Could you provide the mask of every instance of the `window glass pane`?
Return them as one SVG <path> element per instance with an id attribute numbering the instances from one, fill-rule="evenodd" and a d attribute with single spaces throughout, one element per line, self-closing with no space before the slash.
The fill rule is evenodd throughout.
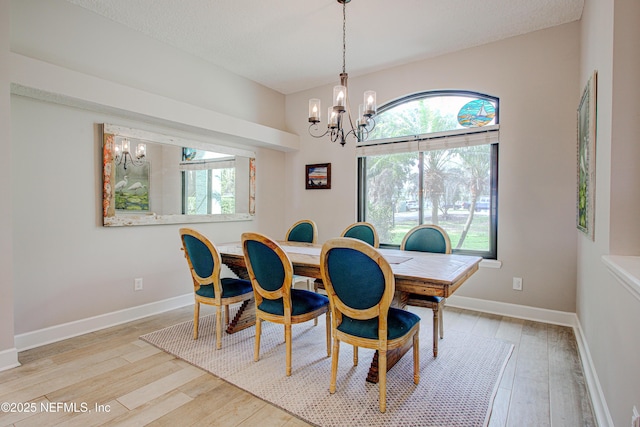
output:
<path id="1" fill-rule="evenodd" d="M 194 170 L 184 171 L 185 177 L 185 207 L 186 213 L 192 215 L 215 214 L 231 214 L 235 213 L 235 168 L 222 168 L 220 169 L 214 169 Z"/>
<path id="2" fill-rule="evenodd" d="M 419 185 L 418 162 L 418 153 L 402 153 L 391 155 L 373 156 L 367 157 L 366 166 L 366 209 L 366 220 L 374 225 L 378 233 L 381 242 L 399 244 L 407 231 L 418 224 L 419 213 L 418 208 Z"/>
<path id="3" fill-rule="evenodd" d="M 376 117 L 376 126 L 369 134 L 369 140 L 415 135 L 454 130 L 496 124 L 496 102 L 474 96 L 448 95 L 436 94 L 414 99 L 394 106 L 379 113 Z"/>
<path id="4" fill-rule="evenodd" d="M 423 153 L 423 182 L 424 194 L 422 223 L 429 223 L 439 225 L 447 231 L 454 249 L 490 251 L 490 207 L 491 145 L 482 145 L 444 150 L 436 150 Z"/>
<path id="5" fill-rule="evenodd" d="M 192 171 L 185 171 L 185 206 L 186 214 L 191 215 L 199 215 L 208 214 L 208 193 L 209 170 L 194 170 Z"/>
<path id="6" fill-rule="evenodd" d="M 236 206 L 235 199 L 235 168 L 225 168 L 219 170 L 220 176 L 220 213 L 225 214 L 231 214 L 236 212 L 235 207 Z"/>

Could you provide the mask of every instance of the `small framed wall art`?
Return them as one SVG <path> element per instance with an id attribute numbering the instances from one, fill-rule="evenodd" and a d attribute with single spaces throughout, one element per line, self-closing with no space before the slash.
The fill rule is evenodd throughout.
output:
<path id="1" fill-rule="evenodd" d="M 324 163 L 322 164 L 314 164 L 306 165 L 305 180 L 306 189 L 331 189 L 331 163 Z"/>

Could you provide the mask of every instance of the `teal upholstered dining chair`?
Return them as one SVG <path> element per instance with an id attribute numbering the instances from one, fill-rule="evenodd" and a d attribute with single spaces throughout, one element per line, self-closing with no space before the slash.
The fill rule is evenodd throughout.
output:
<path id="1" fill-rule="evenodd" d="M 314 221 L 306 219 L 295 222 L 289 229 L 286 234 L 285 240 L 288 241 L 310 243 L 316 243 L 317 239 L 317 227 Z"/>
<path id="2" fill-rule="evenodd" d="M 291 360 L 292 346 L 291 325 L 305 322 L 326 313 L 326 324 L 327 356 L 331 355 L 331 318 L 328 298 L 307 290 L 293 289 L 293 266 L 286 253 L 278 243 L 264 235 L 257 233 L 242 233 L 242 244 L 245 261 L 253 289 L 256 305 L 256 332 L 255 337 L 254 360 L 258 362 L 260 353 L 261 324 L 264 320 L 284 325 L 286 350 L 286 375 L 291 376 Z"/>
<path id="3" fill-rule="evenodd" d="M 333 342 L 330 393 L 335 393 L 336 387 L 340 343 L 344 342 L 354 346 L 354 366 L 358 363 L 357 351 L 359 346 L 378 350 L 379 382 L 379 404 L 380 412 L 386 412 L 386 381 L 387 351 L 402 347 L 410 340 L 413 340 L 414 383 L 419 384 L 419 325 L 420 319 L 417 315 L 401 309 L 390 307 L 395 291 L 395 279 L 391 267 L 381 254 L 370 245 L 357 239 L 340 237 L 328 240 L 323 246 L 320 258 L 321 272 L 330 302 L 332 317 L 332 334 Z"/>
<path id="4" fill-rule="evenodd" d="M 367 243 L 375 248 L 379 248 L 379 238 L 376 230 L 374 226 L 367 222 L 357 222 L 350 225 L 341 233 L 341 237 L 351 237 L 363 241 Z"/>
<path id="5" fill-rule="evenodd" d="M 341 234 L 341 237 L 351 237 L 366 242 L 375 248 L 379 248 L 379 238 L 376 230 L 374 226 L 367 222 L 356 222 L 345 228 Z M 314 291 L 316 292 L 320 289 L 325 289 L 322 281 L 317 279 L 314 283 Z"/>
<path id="6" fill-rule="evenodd" d="M 307 219 L 299 220 L 291 226 L 287 232 L 285 238 L 286 241 L 307 243 L 316 243 L 317 239 L 317 227 L 314 221 Z M 304 281 L 308 291 L 310 287 L 311 278 L 294 275 L 293 282 Z"/>
<path id="7" fill-rule="evenodd" d="M 436 225 L 430 224 L 418 225 L 412 229 L 404 236 L 400 249 L 401 250 L 451 254 L 451 244 L 450 239 L 446 231 L 442 228 Z M 444 335 L 443 320 L 443 309 L 446 299 L 441 297 L 410 294 L 406 305 L 418 306 L 433 309 L 433 351 L 434 357 L 437 357 L 438 351 L 438 336 L 442 339 Z"/>
<path id="8" fill-rule="evenodd" d="M 222 321 L 222 308 L 225 307 L 225 324 L 229 323 L 229 305 L 253 298 L 252 284 L 247 280 L 231 278 L 220 278 L 221 264 L 221 257 L 213 243 L 200 233 L 190 228 L 181 228 L 179 231 L 185 255 L 193 281 L 195 302 L 194 311 L 194 340 L 198 337 L 200 303 L 216 306 L 216 348 L 221 349 Z"/>

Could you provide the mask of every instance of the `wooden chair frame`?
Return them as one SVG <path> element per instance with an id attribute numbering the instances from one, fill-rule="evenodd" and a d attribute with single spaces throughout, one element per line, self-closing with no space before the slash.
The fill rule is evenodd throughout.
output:
<path id="1" fill-rule="evenodd" d="M 443 317 L 443 308 L 446 302 L 445 297 L 439 301 L 441 302 L 429 301 L 418 295 L 410 294 L 407 301 L 407 305 L 423 307 L 424 308 L 432 309 L 433 313 L 433 354 L 436 358 L 438 354 L 438 335 L 441 340 L 444 336 Z M 400 248 L 402 250 L 406 250 L 406 243 L 410 236 L 423 229 L 432 229 L 438 231 L 444 238 L 446 247 L 444 253 L 451 254 L 452 250 L 451 246 L 451 242 L 447 232 L 443 228 L 433 224 L 425 224 L 421 225 L 418 225 L 407 232 L 402 241 Z"/>
<path id="2" fill-rule="evenodd" d="M 378 351 L 379 378 L 379 404 L 380 412 L 386 412 L 386 381 L 387 351 L 404 346 L 411 338 L 413 342 L 414 384 L 418 384 L 420 376 L 419 365 L 419 322 L 402 337 L 391 340 L 387 339 L 387 328 L 388 314 L 395 292 L 395 277 L 389 264 L 377 250 L 365 242 L 355 239 L 342 237 L 328 240 L 323 246 L 320 258 L 321 272 L 329 298 L 332 315 L 332 324 L 331 328 L 333 344 L 330 393 L 334 393 L 336 389 L 337 372 L 339 355 L 340 342 L 345 342 L 354 346 L 354 366 L 358 363 L 357 351 L 358 347 L 370 348 Z M 362 310 L 353 309 L 341 301 L 336 294 L 328 271 L 327 260 L 328 255 L 333 248 L 349 248 L 360 252 L 367 256 L 377 263 L 383 274 L 386 286 L 383 294 L 378 304 L 368 309 Z M 378 339 L 369 339 L 346 334 L 337 329 L 343 319 L 343 314 L 353 319 L 364 320 L 378 317 Z"/>
<path id="3" fill-rule="evenodd" d="M 293 281 L 293 266 L 287 254 L 277 242 L 259 233 L 242 233 L 242 244 L 245 262 L 254 291 L 256 319 L 256 329 L 254 355 L 254 362 L 259 360 L 261 332 L 261 322 L 264 320 L 284 325 L 285 329 L 286 357 L 286 375 L 291 376 L 292 343 L 291 325 L 305 322 L 326 313 L 326 325 L 327 357 L 331 356 L 331 313 L 328 305 L 316 310 L 296 316 L 292 315 L 291 293 Z M 276 253 L 284 268 L 284 280 L 282 286 L 276 291 L 265 290 L 256 279 L 251 261 L 246 249 L 248 241 L 255 241 L 264 244 Z M 258 309 L 264 298 L 269 299 L 283 299 L 284 312 L 283 316 L 271 314 Z"/>
<path id="4" fill-rule="evenodd" d="M 183 247 L 184 255 L 187 260 L 194 286 L 194 340 L 198 339 L 199 321 L 200 303 L 204 304 L 211 305 L 216 307 L 216 348 L 221 349 L 222 325 L 222 312 L 221 310 L 224 306 L 225 314 L 225 326 L 229 321 L 229 305 L 251 299 L 254 295 L 249 293 L 227 298 L 222 298 L 222 287 L 220 275 L 222 261 L 219 252 L 212 242 L 202 234 L 197 231 L 190 228 L 180 228 L 179 231 Z M 192 236 L 202 242 L 210 252 L 213 259 L 213 269 L 212 274 L 208 277 L 202 277 L 197 274 L 194 268 L 185 243 L 184 239 L 186 235 Z M 202 285 L 214 285 L 215 298 L 208 298 L 195 293 Z"/>

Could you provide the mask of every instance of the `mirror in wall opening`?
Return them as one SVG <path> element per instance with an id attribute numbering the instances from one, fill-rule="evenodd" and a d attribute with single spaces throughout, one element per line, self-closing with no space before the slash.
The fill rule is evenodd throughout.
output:
<path id="1" fill-rule="evenodd" d="M 251 220 L 255 212 L 255 153 L 247 150 L 196 141 L 110 124 L 103 124 L 103 226 L 123 226 Z"/>

